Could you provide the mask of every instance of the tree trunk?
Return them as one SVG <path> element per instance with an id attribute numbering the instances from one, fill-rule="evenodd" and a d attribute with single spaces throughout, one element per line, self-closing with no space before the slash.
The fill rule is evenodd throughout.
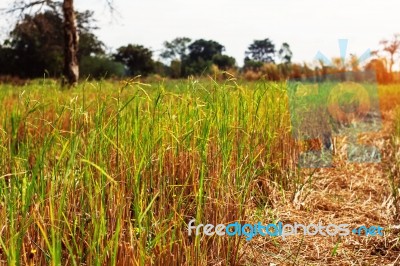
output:
<path id="1" fill-rule="evenodd" d="M 394 53 L 391 53 L 390 64 L 389 72 L 390 74 L 390 82 L 394 81 L 393 80 L 393 73 L 394 57 Z"/>
<path id="2" fill-rule="evenodd" d="M 79 38 L 77 30 L 75 13 L 74 11 L 73 0 L 64 0 L 63 3 L 64 25 L 64 41 L 65 45 L 64 49 L 64 74 L 67 81 L 69 85 L 73 85 L 78 82 L 79 76 L 79 67 L 77 55 L 78 51 Z"/>

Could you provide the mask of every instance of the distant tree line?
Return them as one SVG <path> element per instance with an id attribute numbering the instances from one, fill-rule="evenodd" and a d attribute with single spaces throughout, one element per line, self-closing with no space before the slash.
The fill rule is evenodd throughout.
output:
<path id="1" fill-rule="evenodd" d="M 52 77 L 62 77 L 64 69 L 63 61 L 64 53 L 64 34 L 62 30 L 63 24 L 62 15 L 54 10 L 50 10 L 34 15 L 25 15 L 23 19 L 18 22 L 10 32 L 9 37 L 0 48 L 0 74 L 7 75 L 18 76 L 22 78 L 31 78 L 42 77 L 45 75 Z M 105 46 L 93 32 L 97 28 L 94 26 L 93 12 L 87 11 L 76 13 L 77 26 L 79 33 L 78 61 L 81 68 L 81 76 L 91 75 L 96 78 L 100 77 L 108 72 L 120 76 L 125 74 L 125 68 L 123 64 L 111 60 L 105 52 Z"/>
<path id="2" fill-rule="evenodd" d="M 293 54 L 288 43 L 284 43 L 277 48 L 271 39 L 255 40 L 249 45 L 245 55 L 243 67 L 239 68 L 234 57 L 225 54 L 225 47 L 216 41 L 203 39 L 193 40 L 183 37 L 164 42 L 160 60 L 154 60 L 153 52 L 149 48 L 136 44 L 130 44 L 120 47 L 113 53 L 106 53 L 106 47 L 93 32 L 97 29 L 91 11 L 75 12 L 79 37 L 78 58 L 81 78 L 98 78 L 157 75 L 161 77 L 178 78 L 184 78 L 191 75 L 201 75 L 210 74 L 218 78 L 223 76 L 224 71 L 237 75 L 249 80 L 265 79 L 277 81 L 291 78 L 322 77 L 328 74 L 351 70 L 357 72 L 365 70 L 376 70 L 378 82 L 390 82 L 394 80 L 393 66 L 400 47 L 400 35 L 395 35 L 393 39 L 381 41 L 382 51 L 374 51 L 372 60 L 362 67 L 356 56 L 352 55 L 349 62 L 344 62 L 339 58 L 333 58 L 333 65 L 326 65 L 321 60 L 317 66 L 312 67 L 307 64 L 297 64 L 292 62 Z M 23 78 L 34 78 L 46 76 L 59 78 L 63 75 L 64 49 L 64 33 L 60 30 L 63 26 L 63 14 L 55 9 L 50 10 L 32 15 L 25 15 L 13 28 L 10 32 L 9 37 L 0 47 L 0 75 L 17 76 Z M 386 53 L 389 57 L 388 61 L 385 56 L 379 53 Z"/>

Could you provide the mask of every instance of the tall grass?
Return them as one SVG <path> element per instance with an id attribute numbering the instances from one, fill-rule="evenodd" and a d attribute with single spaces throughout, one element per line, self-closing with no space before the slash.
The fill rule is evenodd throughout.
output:
<path id="1" fill-rule="evenodd" d="M 391 185 L 392 195 L 394 200 L 395 214 L 395 218 L 397 221 L 400 217 L 400 108 L 396 108 L 394 115 L 394 126 L 391 137 L 390 142 L 391 149 L 388 157 L 391 162 L 388 164 L 390 185 Z"/>
<path id="2" fill-rule="evenodd" d="M 394 202 L 393 204 L 395 208 L 394 218 L 396 221 L 400 219 L 400 107 L 400 96 L 399 92 L 398 85 L 387 85 L 385 86 L 381 86 L 379 91 L 380 97 L 380 104 L 382 112 L 384 118 L 389 119 L 393 124 L 390 130 L 390 138 L 388 142 L 388 148 L 386 154 L 386 160 L 385 169 L 388 175 Z"/>
<path id="3" fill-rule="evenodd" d="M 287 98 L 283 84 L 261 83 L 238 84 L 234 79 L 223 82 L 189 80 L 148 85 L 133 81 L 122 83 L 85 83 L 74 89 L 61 92 L 52 81 L 39 81 L 23 87 L 0 87 L 0 215 L 0 259 L 10 265 L 205 265 L 215 263 L 223 265 L 238 265 L 244 255 L 243 245 L 246 241 L 242 238 L 187 236 L 187 222 L 194 218 L 200 223 L 225 223 L 251 220 L 255 210 L 269 205 L 271 188 L 288 189 L 296 185 L 298 178 L 295 161 L 296 150 L 290 134 Z"/>

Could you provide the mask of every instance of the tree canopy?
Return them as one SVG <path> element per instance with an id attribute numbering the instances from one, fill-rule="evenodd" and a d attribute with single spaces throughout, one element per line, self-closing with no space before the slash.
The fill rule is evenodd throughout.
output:
<path id="1" fill-rule="evenodd" d="M 8 58 L 14 59 L 9 62 L 8 72 L 5 68 L 1 72 L 5 74 L 16 75 L 27 78 L 40 77 L 45 73 L 58 78 L 63 72 L 64 33 L 59 29 L 63 27 L 63 21 L 60 13 L 53 10 L 49 10 L 33 15 L 25 15 L 23 19 L 17 23 L 11 32 L 2 53 L 6 53 Z M 77 22 L 80 33 L 80 38 L 78 58 L 80 59 L 89 56 L 105 54 L 104 45 L 93 32 L 92 22 L 90 22 L 93 12 L 86 11 L 77 15 Z"/>
<path id="2" fill-rule="evenodd" d="M 152 59 L 152 51 L 145 47 L 141 45 L 137 45 L 129 44 L 129 45 L 118 48 L 116 53 L 113 56 L 116 61 L 122 63 L 128 67 L 129 71 L 129 75 L 135 76 L 140 75 L 147 75 L 153 71 L 154 67 L 154 63 Z"/>
<path id="3" fill-rule="evenodd" d="M 253 61 L 267 63 L 275 63 L 275 52 L 276 54 L 275 46 L 272 41 L 268 38 L 267 38 L 263 40 L 254 40 L 254 42 L 249 46 L 247 51 L 245 53 L 247 58 Z"/>

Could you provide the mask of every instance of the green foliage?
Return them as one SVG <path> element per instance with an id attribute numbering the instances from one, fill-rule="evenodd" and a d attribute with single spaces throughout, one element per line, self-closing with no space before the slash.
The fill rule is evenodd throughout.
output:
<path id="1" fill-rule="evenodd" d="M 137 45 L 129 44 L 129 45 L 118 48 L 116 53 L 113 56 L 115 60 L 122 63 L 129 68 L 129 75 L 134 76 L 141 75 L 145 76 L 151 73 L 154 69 L 154 63 L 152 59 L 152 51 L 146 48 L 141 45 Z"/>
<path id="2" fill-rule="evenodd" d="M 182 62 L 178 60 L 172 60 L 169 69 L 169 76 L 172 78 L 180 78 L 182 75 Z"/>
<path id="3" fill-rule="evenodd" d="M 1 57 L 0 61 L 9 58 L 13 59 L 6 64 L 9 71 L 0 68 L 0 74 L 4 74 L 17 75 L 25 78 L 42 77 L 45 73 L 56 78 L 62 74 L 64 64 L 63 62 L 64 44 L 63 23 L 61 15 L 54 10 L 49 10 L 33 15 L 27 15 L 16 25 L 10 34 L 10 39 L 8 42 L 8 47 L 0 52 Z M 104 54 L 104 44 L 92 33 L 93 27 L 91 27 L 93 21 L 91 20 L 92 12 L 87 11 L 82 13 L 77 13 L 78 27 L 80 31 L 80 40 L 78 57 L 82 58 L 86 56 L 93 55 Z"/>
<path id="4" fill-rule="evenodd" d="M 7 75 L 11 75 L 19 71 L 18 67 L 15 63 L 16 58 L 13 49 L 6 47 L 0 45 L 0 74 Z"/>
<path id="5" fill-rule="evenodd" d="M 189 49 L 189 53 L 186 60 L 183 62 L 184 72 L 185 75 L 197 75 L 209 72 L 210 68 L 213 63 L 214 56 L 222 55 L 222 53 L 225 49 L 224 46 L 213 40 L 209 40 L 199 39 L 190 44 L 188 48 Z"/>
<path id="6" fill-rule="evenodd" d="M 169 73 L 169 67 L 167 66 L 163 63 L 159 61 L 156 61 L 154 62 L 153 73 L 162 77 L 166 77 Z"/>
<path id="7" fill-rule="evenodd" d="M 250 58 L 246 57 L 244 61 L 244 67 L 242 67 L 246 70 L 258 70 L 263 66 L 263 62 L 252 60 Z"/>
<path id="8" fill-rule="evenodd" d="M 177 38 L 176 38 L 170 42 L 166 41 L 165 43 L 164 41 L 164 49 L 162 53 L 160 55 L 163 59 L 167 59 L 173 61 L 173 60 L 177 60 L 184 61 L 187 55 L 188 45 L 191 41 L 191 39 L 186 37 L 179 37 Z"/>
<path id="9" fill-rule="evenodd" d="M 104 46 L 105 47 L 104 43 L 98 39 L 98 37 L 92 32 L 97 29 L 99 29 L 95 25 L 96 21 L 93 19 L 94 11 L 85 11 L 83 12 L 77 12 L 76 16 L 77 18 L 77 25 L 80 33 L 79 38 L 79 45 L 78 56 L 79 60 L 86 56 L 101 55 L 105 54 Z"/>
<path id="10" fill-rule="evenodd" d="M 275 63 L 275 46 L 271 40 L 267 38 L 268 39 L 260 40 L 255 40 L 248 48 L 248 49 L 245 54 L 246 54 L 246 58 L 248 58 L 252 60 L 252 61 L 268 63 Z"/>
<path id="11" fill-rule="evenodd" d="M 281 60 L 282 64 L 276 65 L 275 62 L 275 46 L 270 39 L 265 39 L 263 40 L 256 40 L 251 44 L 246 52 L 246 56 L 244 61 L 244 65 L 243 69 L 248 73 L 252 72 L 253 74 L 248 74 L 249 77 L 258 76 L 262 76 L 267 79 L 275 81 L 284 79 L 289 77 L 291 68 L 290 66 L 291 60 L 293 53 L 291 52 L 289 44 L 283 43 L 278 53 Z"/>
<path id="12" fill-rule="evenodd" d="M 282 63 L 286 64 L 290 64 L 291 63 L 291 59 L 293 55 L 293 54 L 288 43 L 284 42 L 286 43 L 283 43 L 279 51 L 279 56 L 282 62 Z"/>
<path id="13" fill-rule="evenodd" d="M 184 75 L 202 75 L 210 72 L 210 68 L 212 65 L 212 61 L 207 61 L 202 58 L 199 58 L 195 60 L 188 60 L 184 62 Z"/>
<path id="14" fill-rule="evenodd" d="M 183 76 L 184 71 L 183 66 L 185 65 L 181 62 L 185 62 L 188 56 L 188 45 L 191 41 L 191 39 L 186 37 L 179 37 L 169 42 L 168 41 L 164 42 L 164 48 L 161 54 L 160 53 L 161 58 L 170 62 L 170 66 L 166 71 L 171 78 L 179 78 Z"/>
<path id="15" fill-rule="evenodd" d="M 63 68 L 63 42 L 64 40 L 62 28 L 62 19 L 55 13 L 47 10 L 45 13 L 41 13 L 34 16 L 26 15 L 22 21 L 16 25 L 10 35 L 11 39 L 11 45 L 16 59 L 14 63 L 19 66 L 19 74 L 23 77 L 41 77 L 46 72 L 53 76 L 57 76 L 61 75 Z"/>
<path id="16" fill-rule="evenodd" d="M 195 41 L 191 44 L 189 46 L 189 59 L 192 61 L 197 61 L 201 59 L 205 61 L 211 61 L 215 55 L 221 55 L 224 50 L 225 50 L 224 46 L 215 41 L 209 40 L 200 39 Z"/>
<path id="17" fill-rule="evenodd" d="M 81 59 L 80 67 L 81 75 L 84 78 L 88 77 L 95 78 L 119 77 L 123 77 L 126 71 L 124 65 L 118 62 L 113 61 L 109 58 L 97 56 L 93 57 L 91 56 L 86 56 Z"/>
<path id="18" fill-rule="evenodd" d="M 212 62 L 216 65 L 217 65 L 219 69 L 223 70 L 227 70 L 231 68 L 234 68 L 235 66 L 236 61 L 234 57 L 229 56 L 220 54 L 217 54 L 213 56 Z"/>
<path id="19" fill-rule="evenodd" d="M 86 56 L 99 55 L 104 55 L 105 53 L 104 48 L 104 44 L 96 38 L 98 37 L 93 34 L 94 33 L 87 33 L 83 34 L 81 33 L 79 41 L 79 45 L 78 58 L 80 59 Z"/>

